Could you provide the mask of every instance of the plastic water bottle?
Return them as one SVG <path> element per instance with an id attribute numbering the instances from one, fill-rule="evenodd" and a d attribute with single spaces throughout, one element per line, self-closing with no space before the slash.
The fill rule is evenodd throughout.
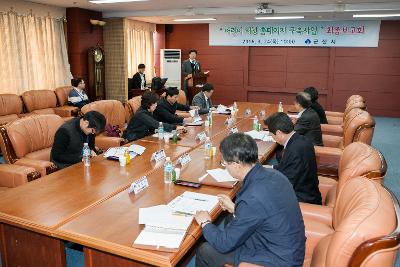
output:
<path id="1" fill-rule="evenodd" d="M 211 154 L 212 144 L 209 137 L 207 137 L 205 142 L 204 145 L 204 155 L 205 159 L 209 159 Z"/>
<path id="2" fill-rule="evenodd" d="M 258 118 L 256 115 L 253 120 L 253 130 L 258 131 L 258 125 L 259 123 Z"/>
<path id="3" fill-rule="evenodd" d="M 278 112 L 283 112 L 283 107 L 282 102 L 279 102 L 278 108 Z"/>
<path id="4" fill-rule="evenodd" d="M 163 123 L 161 122 L 159 122 L 158 132 L 158 136 L 159 140 L 163 140 L 164 136 L 164 132 Z"/>
<path id="5" fill-rule="evenodd" d="M 208 116 L 209 126 L 212 126 L 212 111 L 210 110 L 208 114 Z"/>
<path id="6" fill-rule="evenodd" d="M 172 182 L 173 174 L 173 165 L 170 159 L 170 157 L 167 157 L 164 164 L 164 183 L 169 184 Z"/>
<path id="7" fill-rule="evenodd" d="M 233 111 L 236 112 L 238 111 L 238 109 L 236 101 L 235 101 L 233 105 Z"/>
<path id="8" fill-rule="evenodd" d="M 88 145 L 88 143 L 84 143 L 82 155 L 83 155 L 83 158 L 84 166 L 88 167 L 89 165 L 90 167 L 90 162 L 91 150 Z"/>

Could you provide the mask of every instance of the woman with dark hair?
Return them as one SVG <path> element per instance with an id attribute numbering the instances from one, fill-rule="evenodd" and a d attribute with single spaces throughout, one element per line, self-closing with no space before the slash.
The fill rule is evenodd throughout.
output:
<path id="1" fill-rule="evenodd" d="M 320 121 L 321 124 L 328 124 L 325 112 L 323 108 L 319 103 L 317 100 L 318 100 L 318 92 L 316 88 L 314 87 L 308 87 L 304 89 L 304 92 L 308 93 L 310 95 L 311 99 L 311 108 L 318 114 Z"/>
<path id="2" fill-rule="evenodd" d="M 159 121 L 153 118 L 153 113 L 156 108 L 159 97 L 156 93 L 148 91 L 142 95 L 141 106 L 137 111 L 129 122 L 128 126 L 123 135 L 123 137 L 129 141 L 133 141 L 142 138 L 151 134 L 159 127 Z M 178 126 L 166 123 L 163 123 L 164 130 L 168 132 L 176 129 L 180 130 L 183 126 Z"/>

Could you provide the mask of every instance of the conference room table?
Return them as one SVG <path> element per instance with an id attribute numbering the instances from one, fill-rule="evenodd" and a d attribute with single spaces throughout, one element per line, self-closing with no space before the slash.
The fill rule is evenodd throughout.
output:
<path id="1" fill-rule="evenodd" d="M 128 166 L 120 167 L 118 162 L 108 160 L 101 156 L 94 158 L 88 168 L 79 163 L 54 173 L 5 192 L 0 195 L 0 243 L 3 266 L 66 266 L 64 242 L 70 241 L 84 246 L 85 266 L 144 266 L 148 265 L 165 266 L 176 266 L 188 251 L 195 246 L 196 242 L 201 236 L 201 228 L 194 221 L 177 253 L 155 251 L 131 247 L 143 226 L 138 224 L 138 208 L 167 203 L 185 191 L 193 191 L 214 195 L 224 193 L 233 198 L 240 187 L 239 183 L 230 188 L 224 187 L 203 185 L 198 189 L 171 184 L 165 184 L 163 180 L 163 161 L 156 163 L 151 160 L 151 155 L 162 148 L 175 163 L 178 157 L 188 152 L 192 160 L 181 171 L 182 177 L 196 181 L 209 169 L 221 167 L 221 155 L 218 150 L 216 155 L 208 159 L 204 157 L 203 143 L 195 138 L 197 133 L 204 131 L 211 137 L 212 144 L 218 148 L 220 142 L 229 134 L 232 127 L 244 132 L 252 129 L 252 117 L 262 110 L 268 115 L 276 111 L 276 105 L 254 103 L 238 103 L 239 110 L 233 124 L 225 125 L 226 115 L 214 115 L 214 122 L 211 127 L 199 126 L 188 127 L 188 131 L 177 144 L 165 143 L 151 136 L 132 143 L 147 147 L 143 154 L 134 158 Z M 273 155 L 277 143 L 257 141 L 260 161 L 265 161 Z M 149 187 L 136 195 L 127 191 L 131 183 L 145 175 L 149 182 Z M 222 211 L 217 207 L 210 214 L 215 220 Z M 248 108 L 252 109 L 249 115 L 243 112 Z"/>

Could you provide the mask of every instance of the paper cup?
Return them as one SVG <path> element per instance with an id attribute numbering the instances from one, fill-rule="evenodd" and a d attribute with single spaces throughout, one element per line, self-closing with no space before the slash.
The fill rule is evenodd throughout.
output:
<path id="1" fill-rule="evenodd" d="M 176 180 L 179 180 L 180 177 L 180 173 L 181 169 L 179 168 L 175 168 Z"/>
<path id="2" fill-rule="evenodd" d="M 121 167 L 126 166 L 126 160 L 125 156 L 120 156 L 119 158 L 119 162 Z"/>
<path id="3" fill-rule="evenodd" d="M 215 156 L 216 155 L 216 151 L 217 151 L 216 147 L 212 147 L 212 156 Z"/>
<path id="4" fill-rule="evenodd" d="M 169 134 L 165 134 L 164 132 L 164 141 L 165 143 L 169 143 L 169 141 L 170 137 Z"/>

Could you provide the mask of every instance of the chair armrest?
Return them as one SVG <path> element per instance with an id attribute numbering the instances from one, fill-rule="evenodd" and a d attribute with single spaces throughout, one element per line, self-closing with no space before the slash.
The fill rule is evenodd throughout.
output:
<path id="1" fill-rule="evenodd" d="M 58 107 L 54 108 L 54 112 L 61 117 L 72 117 L 70 116 L 76 117 L 78 115 L 79 109 L 77 107 L 67 106 L 61 106 L 63 107 Z"/>
<path id="2" fill-rule="evenodd" d="M 327 118 L 328 124 L 337 125 L 342 125 L 343 123 L 343 118 L 341 117 L 327 116 Z"/>
<path id="3" fill-rule="evenodd" d="M 14 164 L 18 165 L 23 166 L 31 167 L 40 172 L 42 177 L 46 175 L 50 174 L 54 172 L 58 169 L 55 164 L 49 161 L 32 159 L 24 158 L 20 158 L 22 159 L 18 159 Z"/>
<path id="4" fill-rule="evenodd" d="M 338 182 L 337 181 L 338 178 L 336 177 L 318 176 L 319 182 L 319 190 L 321 194 L 322 199 L 322 203 L 326 203 L 326 198 L 328 194 L 329 191 L 333 189 L 332 188 L 336 187 Z"/>
<path id="5" fill-rule="evenodd" d="M 343 149 L 328 147 L 314 146 L 315 150 L 316 158 L 318 169 L 318 173 L 321 174 L 329 176 L 338 176 L 338 169 L 341 156 L 343 152 Z"/>
<path id="6" fill-rule="evenodd" d="M 332 226 L 332 220 L 333 208 L 325 206 L 318 205 L 300 202 L 299 203 L 300 207 L 304 220 L 311 220 L 320 222 L 329 226 Z"/>
<path id="7" fill-rule="evenodd" d="M 103 135 L 98 135 L 97 137 L 96 135 L 95 144 L 96 146 L 101 149 L 106 150 L 111 147 L 118 147 L 125 144 L 126 143 L 125 139 L 124 139 L 120 137 L 111 137 Z"/>
<path id="8" fill-rule="evenodd" d="M 337 117 L 342 118 L 344 117 L 344 113 L 342 112 L 329 111 L 325 111 L 326 116 Z"/>
<path id="9" fill-rule="evenodd" d="M 337 136 L 342 137 L 343 135 L 343 129 L 342 125 L 323 124 L 322 124 L 321 125 L 322 134 Z"/>
<path id="10" fill-rule="evenodd" d="M 22 166 L 7 164 L 0 164 L 0 187 L 4 187 L 13 188 L 41 177 L 40 172 L 36 171 L 35 169 L 30 167 Z"/>
<path id="11" fill-rule="evenodd" d="M 343 138 L 339 136 L 338 136 L 323 134 L 322 137 L 324 146 L 326 147 L 339 148 L 340 148 L 340 144 Z"/>

